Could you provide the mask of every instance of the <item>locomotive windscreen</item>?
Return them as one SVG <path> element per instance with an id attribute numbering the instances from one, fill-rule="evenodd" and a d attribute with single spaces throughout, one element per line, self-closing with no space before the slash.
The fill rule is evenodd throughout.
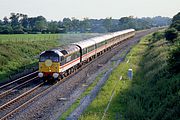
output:
<path id="1" fill-rule="evenodd" d="M 41 53 L 39 61 L 41 62 L 45 62 L 48 58 L 49 59 L 53 62 L 59 62 L 59 55 L 53 52 L 46 52 L 42 54 Z"/>

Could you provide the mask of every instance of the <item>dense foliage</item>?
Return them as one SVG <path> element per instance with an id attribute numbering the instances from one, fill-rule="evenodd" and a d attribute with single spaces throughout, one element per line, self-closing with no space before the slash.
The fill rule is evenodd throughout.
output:
<path id="1" fill-rule="evenodd" d="M 65 18 L 61 21 L 47 21 L 43 16 L 31 17 L 26 16 L 28 15 L 17 13 L 11 13 L 10 18 L 4 17 L 3 20 L 0 20 L 0 34 L 12 34 L 33 33 L 68 33 L 66 32 L 81 33 L 89 32 L 94 33 L 100 33 L 111 32 L 125 29 L 129 28 L 133 28 L 137 30 L 147 29 L 153 27 L 166 26 L 170 24 L 171 23 L 171 19 L 167 17 L 163 17 L 159 16 L 151 18 L 147 17 L 148 18 L 134 18 L 133 16 L 127 17 L 123 17 L 119 19 L 105 18 L 107 19 L 92 19 L 84 18 L 83 20 L 79 20 L 73 17 L 74 18 Z"/>
<path id="2" fill-rule="evenodd" d="M 144 45 L 146 48 L 142 51 L 136 51 L 136 53 L 132 54 L 132 55 L 134 59 L 132 60 L 136 61 L 136 59 L 137 55 L 140 59 L 139 63 L 137 68 L 137 63 L 133 64 L 133 68 L 135 71 L 134 80 L 133 78 L 132 86 L 121 96 L 125 96 L 125 118 L 131 120 L 142 120 L 146 119 L 157 120 L 175 120 L 179 118 L 180 116 L 180 93 L 179 95 L 180 89 L 180 76 L 179 72 L 175 73 L 170 73 L 169 68 L 169 57 L 171 54 L 169 52 L 172 46 L 169 46 L 169 45 L 165 39 L 161 39 L 159 40 L 157 39 L 152 36 L 152 37 L 147 38 L 151 40 L 149 41 L 151 42 L 143 41 L 138 47 L 142 49 Z M 141 55 L 137 54 L 141 52 Z M 177 61 L 175 62 L 174 60 L 174 63 L 178 63 Z M 176 69 L 175 67 L 173 68 L 177 70 L 180 68 Z M 156 39 L 157 40 L 151 41 L 154 39 Z"/>
<path id="3" fill-rule="evenodd" d="M 128 119 L 132 120 L 137 119 L 137 120 L 141 119 L 164 120 L 175 120 L 180 118 L 180 78 L 180 37 L 177 26 L 179 26 L 178 22 L 180 19 L 180 13 L 179 13 L 173 17 L 172 23 L 170 27 L 164 32 L 162 31 L 154 33 L 149 39 L 149 43 L 148 46 L 144 52 L 141 51 L 143 55 L 141 60 L 139 63 L 139 68 L 137 69 L 132 87 L 126 94 L 127 101 L 125 111 L 126 109 L 125 116 Z"/>
<path id="4" fill-rule="evenodd" d="M 176 29 L 174 28 L 170 28 L 165 31 L 165 36 L 166 40 L 168 40 L 172 42 L 174 42 L 174 39 L 176 39 L 178 35 L 178 33 Z"/>
<path id="5" fill-rule="evenodd" d="M 179 32 L 180 20 L 180 11 L 178 14 L 173 17 L 171 26 L 170 26 L 169 30 L 170 30 L 174 29 L 172 33 L 171 32 L 171 36 L 174 36 L 174 38 L 168 39 L 171 41 L 173 41 L 172 48 L 170 55 L 169 64 L 171 74 L 175 73 L 179 73 L 180 71 L 180 32 L 179 34 L 180 30 Z M 166 36 L 165 36 L 167 40 L 168 40 L 167 38 Z"/>
<path id="6" fill-rule="evenodd" d="M 170 27 L 174 28 L 179 31 L 180 31 L 180 11 L 178 14 L 173 17 L 171 26 Z"/>

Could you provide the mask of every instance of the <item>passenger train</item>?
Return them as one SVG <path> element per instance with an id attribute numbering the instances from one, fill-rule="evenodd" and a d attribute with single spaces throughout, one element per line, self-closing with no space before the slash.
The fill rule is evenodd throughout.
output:
<path id="1" fill-rule="evenodd" d="M 57 48 L 45 51 L 44 51 L 40 54 L 39 61 L 39 71 L 38 76 L 44 80 L 44 81 L 48 80 L 55 81 L 62 79 L 70 74 L 80 67 L 84 64 L 94 59 L 102 54 L 106 54 L 106 50 L 107 51 L 111 49 L 115 46 L 119 44 L 123 41 L 128 39 L 134 36 L 135 34 L 135 30 L 133 29 L 128 29 L 126 30 L 120 31 L 112 33 L 111 33 L 97 37 L 92 38 L 78 42 L 69 44 L 70 45 L 64 45 Z"/>

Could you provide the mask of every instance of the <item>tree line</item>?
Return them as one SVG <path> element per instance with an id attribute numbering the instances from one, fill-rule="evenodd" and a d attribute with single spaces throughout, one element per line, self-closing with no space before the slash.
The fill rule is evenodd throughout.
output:
<path id="1" fill-rule="evenodd" d="M 33 17 L 28 17 L 28 15 L 19 13 L 11 13 L 9 18 L 4 16 L 3 20 L 0 20 L 0 34 L 20 34 L 47 33 L 96 33 L 100 33 L 113 32 L 125 29 L 132 28 L 136 29 L 137 30 L 147 29 L 153 27 L 165 26 L 170 25 L 171 21 L 171 18 L 158 16 L 152 18 L 148 17 L 140 18 L 136 18 L 132 16 L 127 17 L 123 17 L 119 19 L 114 19 L 111 17 L 103 19 L 94 19 L 84 18 L 83 20 L 79 20 L 73 17 L 74 18 L 65 18 L 61 21 L 62 20 L 56 21 L 47 21 L 45 17 L 41 16 Z"/>

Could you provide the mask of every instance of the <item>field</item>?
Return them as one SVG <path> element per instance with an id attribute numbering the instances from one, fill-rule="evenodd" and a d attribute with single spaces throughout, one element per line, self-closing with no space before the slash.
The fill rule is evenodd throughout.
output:
<path id="1" fill-rule="evenodd" d="M 38 56 L 42 51 L 47 50 L 51 48 L 54 48 L 58 46 L 70 43 L 79 41 L 96 36 L 100 35 L 101 34 L 97 34 L 93 33 L 95 34 L 29 34 L 9 35 L 0 35 L 0 81 L 1 81 L 15 74 L 33 66 L 37 66 Z"/>
<path id="2" fill-rule="evenodd" d="M 141 42 L 132 49 L 123 63 L 119 65 L 119 67 L 115 69 L 101 90 L 96 98 L 91 104 L 85 111 L 84 113 L 80 118 L 80 120 L 101 120 L 105 110 L 108 104 L 113 91 L 114 89 L 115 93 L 108 109 L 105 115 L 105 120 L 114 120 L 119 119 L 126 120 L 141 120 L 148 119 L 157 120 L 161 119 L 165 120 L 174 119 L 174 120 L 179 118 L 180 109 L 179 95 L 180 97 L 180 84 L 179 77 L 180 79 L 180 74 L 176 74 L 171 77 L 168 73 L 168 65 L 167 61 L 169 57 L 169 53 L 170 49 L 165 39 L 156 40 L 154 41 L 150 41 L 154 38 L 150 35 L 141 40 Z M 133 68 L 133 80 L 129 80 L 127 76 L 127 72 L 129 68 Z M 122 74 L 122 80 L 119 79 Z"/>

